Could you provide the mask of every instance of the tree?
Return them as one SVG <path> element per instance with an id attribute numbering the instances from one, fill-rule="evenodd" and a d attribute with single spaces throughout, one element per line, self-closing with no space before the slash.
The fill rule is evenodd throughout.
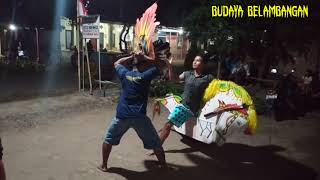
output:
<path id="1" fill-rule="evenodd" d="M 285 19 L 287 18 L 279 19 L 266 19 L 256 18 L 256 19 L 244 17 L 242 18 L 216 18 L 211 17 L 211 5 L 229 5 L 238 4 L 246 8 L 248 2 L 238 0 L 234 1 L 224 0 L 220 1 L 206 1 L 199 7 L 194 9 L 190 16 L 185 20 L 184 25 L 187 32 L 189 32 L 189 38 L 191 42 L 192 48 L 200 48 L 196 45 L 202 44 L 208 50 L 212 52 L 222 59 L 227 56 L 230 52 L 243 53 L 251 56 L 263 66 L 262 72 L 266 71 L 272 64 L 276 64 L 280 61 L 286 63 L 292 61 L 292 56 L 289 52 L 298 52 L 301 54 L 307 54 L 309 50 L 308 46 L 316 39 L 319 39 L 318 29 L 314 26 L 319 22 L 319 18 L 315 17 L 314 11 L 311 12 L 309 19 Z M 281 4 L 291 4 L 291 1 L 282 1 Z M 255 2 L 251 2 L 251 4 L 261 4 L 261 0 Z M 310 9 L 316 4 L 313 3 L 309 3 Z M 275 1 L 274 4 L 278 4 L 280 3 Z M 270 1 L 268 4 L 272 4 Z"/>

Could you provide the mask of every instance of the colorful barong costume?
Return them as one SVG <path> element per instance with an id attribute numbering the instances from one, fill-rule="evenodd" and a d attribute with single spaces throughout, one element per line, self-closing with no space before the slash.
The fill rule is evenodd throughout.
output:
<path id="1" fill-rule="evenodd" d="M 188 114 L 185 110 L 185 116 L 179 116 L 179 113 L 176 113 L 177 109 L 182 106 L 180 97 L 171 95 L 165 98 L 157 99 L 157 101 L 166 107 L 170 111 L 169 120 L 171 122 L 175 125 L 175 130 L 180 133 L 200 141 L 208 144 L 212 143 L 216 143 L 221 146 L 230 136 L 237 132 L 243 132 L 248 135 L 254 134 L 257 128 L 257 117 L 254 105 L 251 97 L 244 88 L 230 81 L 214 80 L 209 85 L 204 93 L 203 100 L 204 105 L 200 112 L 199 116 L 192 118 L 192 114 Z M 192 122 L 193 118 L 196 122 Z M 187 116 L 189 119 L 185 120 Z"/>

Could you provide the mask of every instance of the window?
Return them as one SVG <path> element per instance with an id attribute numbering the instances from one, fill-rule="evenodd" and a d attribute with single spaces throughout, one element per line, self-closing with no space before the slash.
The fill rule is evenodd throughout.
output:
<path id="1" fill-rule="evenodd" d="M 73 31 L 69 30 L 64 31 L 66 32 L 66 49 L 72 49 L 73 44 L 72 41 L 73 43 L 72 39 L 73 41 L 72 36 L 72 32 Z"/>
<path id="2" fill-rule="evenodd" d="M 167 40 L 165 36 L 161 36 L 163 37 L 158 37 L 159 40 L 162 40 L 162 42 L 167 42 Z"/>

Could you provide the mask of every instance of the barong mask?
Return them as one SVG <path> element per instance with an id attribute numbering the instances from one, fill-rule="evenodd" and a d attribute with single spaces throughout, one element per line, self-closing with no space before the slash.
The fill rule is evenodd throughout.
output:
<path id="1" fill-rule="evenodd" d="M 156 22 L 156 17 L 157 3 L 155 3 L 150 7 L 148 8 L 140 19 L 138 18 L 136 22 L 135 29 L 135 38 L 137 43 L 136 46 L 136 50 L 140 51 L 142 50 L 145 54 L 153 59 L 155 58 L 155 55 L 153 43 L 152 43 L 155 32 L 156 26 L 157 26 L 161 23 L 160 22 Z"/>

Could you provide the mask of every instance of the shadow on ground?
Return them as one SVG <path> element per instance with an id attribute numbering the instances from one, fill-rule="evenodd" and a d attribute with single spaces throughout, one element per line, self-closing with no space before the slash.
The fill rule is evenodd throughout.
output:
<path id="1" fill-rule="evenodd" d="M 312 180 L 317 178 L 317 174 L 316 171 L 299 163 L 281 156 L 276 153 L 286 150 L 284 148 L 272 145 L 268 146 L 257 146 L 257 147 L 240 144 L 226 144 L 219 148 L 214 145 L 208 145 L 197 142 L 191 139 L 183 139 L 182 141 L 191 147 L 185 149 L 168 151 L 165 153 L 185 153 L 186 158 L 193 162 L 196 166 L 184 166 L 172 164 L 168 164 L 171 168 L 168 170 L 157 169 L 156 161 L 145 161 L 145 167 L 149 170 L 142 172 L 138 172 L 120 168 L 110 168 L 110 173 L 115 173 L 120 175 L 129 180 L 136 180 L 173 179 L 193 180 L 198 179 L 208 179 L 227 180 L 231 179 L 244 180 L 300 180 Z M 200 152 L 208 156 L 208 158 L 194 154 L 196 152 Z"/>

